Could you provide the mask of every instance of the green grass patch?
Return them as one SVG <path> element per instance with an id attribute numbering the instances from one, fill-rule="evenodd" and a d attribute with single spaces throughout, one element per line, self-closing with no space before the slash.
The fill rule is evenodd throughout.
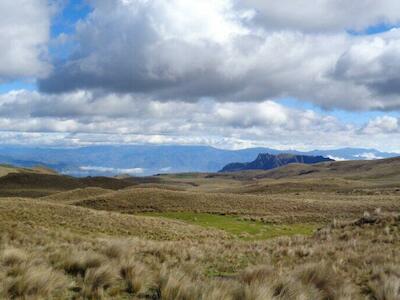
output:
<path id="1" fill-rule="evenodd" d="M 261 240 L 268 239 L 280 236 L 303 235 L 310 235 L 318 226 L 315 224 L 287 224 L 283 225 L 271 224 L 266 224 L 261 222 L 244 220 L 234 216 L 226 216 L 203 213 L 183 212 L 163 212 L 161 213 L 146 213 L 147 216 L 161 217 L 179 220 L 208 228 L 214 228 L 223 230 L 235 236 L 245 240 Z"/>

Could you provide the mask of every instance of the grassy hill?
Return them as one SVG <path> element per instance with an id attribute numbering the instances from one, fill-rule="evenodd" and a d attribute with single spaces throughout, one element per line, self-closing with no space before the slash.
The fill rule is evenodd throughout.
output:
<path id="1" fill-rule="evenodd" d="M 79 178 L 50 173 L 35 169 L 11 169 L 10 172 L 0 178 L 0 196 L 35 197 L 40 197 L 50 195 L 57 192 L 68 191 L 76 189 L 83 189 L 89 187 L 95 187 L 104 189 L 117 190 L 149 181 L 144 178 L 134 179 L 136 178 L 131 178 L 121 179 L 109 177 L 91 177 Z M 154 178 L 153 181 L 158 182 L 158 178 Z"/>
<path id="2" fill-rule="evenodd" d="M 400 237 L 400 211 L 399 158 L 368 162 L 334 162 L 309 166 L 293 165 L 272 171 L 217 174 L 177 174 L 140 178 L 121 177 L 117 178 L 96 177 L 76 178 L 54 174 L 46 169 L 20 169 L 5 165 L 0 182 L 0 299 L 208 299 L 258 300 L 343 299 L 399 299 Z"/>
<path id="3" fill-rule="evenodd" d="M 15 167 L 11 165 L 4 165 L 0 164 L 0 177 L 6 176 L 7 175 L 11 173 L 16 173 L 45 174 L 58 174 L 55 171 L 48 168 L 39 166 L 32 168 L 21 168 Z"/>
<path id="4" fill-rule="evenodd" d="M 72 190 L 65 191 L 63 192 L 53 193 L 50 195 L 39 198 L 44 201 L 51 202 L 70 204 L 89 198 L 106 194 L 114 192 L 113 190 L 96 187 L 88 187 L 86 188 L 80 188 Z"/>
<path id="5" fill-rule="evenodd" d="M 352 179 L 383 179 L 381 178 L 396 180 L 400 178 L 400 157 L 393 158 L 367 161 L 345 161 L 325 162 L 311 165 L 301 164 L 292 164 L 284 166 L 280 168 L 267 171 L 253 171 L 233 173 L 224 176 L 244 179 L 255 178 L 259 179 L 264 178 L 278 179 L 283 178 L 313 178 L 330 177 Z M 223 176 L 225 175 L 217 174 L 213 176 Z"/>
<path id="6" fill-rule="evenodd" d="M 174 191 L 159 189 L 143 188 L 131 188 L 97 196 L 74 202 L 75 205 L 102 210 L 134 214 L 144 212 L 189 212 L 243 216 L 250 216 L 257 219 L 263 218 L 266 222 L 326 222 L 336 217 L 347 218 L 354 217 L 368 210 L 372 210 L 379 207 L 388 211 L 397 211 L 400 207 L 399 196 L 389 195 L 384 199 L 379 195 L 359 196 L 355 195 L 339 196 L 335 194 L 326 194 L 322 196 L 318 193 L 299 195 L 295 194 L 277 194 L 259 195 L 224 193 L 212 193 L 180 191 Z"/>

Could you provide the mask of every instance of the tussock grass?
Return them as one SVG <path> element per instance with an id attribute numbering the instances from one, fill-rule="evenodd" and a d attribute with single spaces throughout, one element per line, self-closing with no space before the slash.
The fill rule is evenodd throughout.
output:
<path id="1" fill-rule="evenodd" d="M 11 267 L 19 265 L 27 261 L 28 257 L 28 255 L 23 251 L 19 249 L 13 248 L 7 248 L 2 251 L 0 258 L 1 264 L 6 267 Z"/>
<path id="2" fill-rule="evenodd" d="M 91 237 L 79 234 L 54 235 L 49 231 L 36 230 L 15 236 L 3 235 L 0 245 L 0 280 L 0 298 L 41 299 L 128 299 L 132 298 L 173 299 L 229 299 L 238 300 L 269 299 L 273 300 L 310 299 L 320 300 L 333 299 L 398 299 L 400 257 L 398 251 L 400 244 L 400 216 L 378 212 L 372 212 L 354 221 L 336 222 L 319 230 L 312 236 L 283 237 L 266 241 L 246 241 L 210 239 L 206 240 L 188 239 L 177 241 L 153 241 L 145 239 L 121 237 L 117 239 L 103 235 Z M 28 250 L 22 250 L 21 245 Z"/>
<path id="3" fill-rule="evenodd" d="M 92 268 L 88 269 L 85 275 L 83 285 L 84 283 L 83 290 L 83 294 L 85 298 L 90 299 L 103 299 L 105 290 L 111 287 L 116 280 L 117 279 L 115 269 L 110 265 L 104 265 L 97 268 Z"/>
<path id="4" fill-rule="evenodd" d="M 56 255 L 57 261 L 54 256 L 53 258 L 60 268 L 61 268 L 67 273 L 73 275 L 79 275 L 83 277 L 85 276 L 87 270 L 91 269 L 98 268 L 102 265 L 105 260 L 105 258 L 99 254 L 94 252 L 83 252 L 73 251 L 69 253 L 63 253 L 61 257 L 59 253 Z"/>
<path id="5" fill-rule="evenodd" d="M 3 283 L 3 293 L 5 297 L 13 299 L 48 299 L 55 296 L 61 292 L 61 295 L 65 291 L 67 282 L 65 276 L 58 272 L 50 268 L 42 266 L 36 266 L 28 266 L 17 275 L 11 278 L 7 278 Z"/>
<path id="6" fill-rule="evenodd" d="M 155 279 L 153 274 L 149 272 L 147 267 L 143 263 L 139 263 L 133 260 L 128 260 L 121 263 L 120 271 L 120 275 L 125 282 L 126 286 L 126 290 L 129 294 L 140 295 L 140 294 L 145 295 L 149 291 L 155 289 Z"/>
<path id="7" fill-rule="evenodd" d="M 329 223 L 333 218 L 354 218 L 366 211 L 372 211 L 379 206 L 386 211 L 396 211 L 400 209 L 400 204 L 397 196 L 385 196 L 384 200 L 381 196 L 358 196 L 350 195 L 346 197 L 330 193 L 325 194 L 317 193 L 300 195 L 292 194 L 281 195 L 277 194 L 259 195 L 243 194 L 176 191 L 147 188 L 129 188 L 105 195 L 98 196 L 75 202 L 74 205 L 100 210 L 134 214 L 143 213 L 197 213 L 248 216 L 256 220 L 267 223 Z"/>
<path id="8" fill-rule="evenodd" d="M 155 181 L 148 179 L 129 182 L 137 187 L 103 193 L 102 189 L 86 188 L 55 193 L 43 199 L 0 198 L 0 299 L 111 299 L 278 300 L 399 299 L 400 231 L 399 200 L 394 183 L 390 174 L 381 181 L 374 179 L 339 178 L 326 185 L 308 172 L 305 179 L 272 179 L 256 173 L 216 175 L 212 178 L 205 174 L 186 174 L 182 176 L 165 176 Z M 324 224 L 312 234 L 310 226 Z M 132 215 L 146 212 L 145 216 Z M 289 187 L 285 191 L 285 180 Z"/>
<path id="9" fill-rule="evenodd" d="M 381 300 L 385 300 L 400 299 L 400 265 L 386 265 L 377 267 L 373 270 L 372 275 L 368 283 L 367 282 L 366 292 L 370 294 L 372 299 Z"/>
<path id="10" fill-rule="evenodd" d="M 162 271 L 159 276 L 158 283 L 158 294 L 161 299 L 172 300 L 197 299 L 201 299 L 201 293 L 200 285 L 192 280 L 185 274 L 179 271 L 171 272 Z"/>

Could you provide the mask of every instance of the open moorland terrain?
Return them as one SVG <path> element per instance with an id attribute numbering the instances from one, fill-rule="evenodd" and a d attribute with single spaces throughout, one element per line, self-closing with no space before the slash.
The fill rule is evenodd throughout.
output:
<path id="1" fill-rule="evenodd" d="M 284 299 L 370 299 L 383 300 L 400 299 L 400 157 L 382 160 L 367 161 L 326 162 L 312 165 L 292 164 L 269 171 L 245 171 L 233 173 L 196 173 L 160 175 L 148 177 L 97 177 L 77 178 L 61 175 L 44 168 L 24 169 L 0 165 L 0 299 Z"/>

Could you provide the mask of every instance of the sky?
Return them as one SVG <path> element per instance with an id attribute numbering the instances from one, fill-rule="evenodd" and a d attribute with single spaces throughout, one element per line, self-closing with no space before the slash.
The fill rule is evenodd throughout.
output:
<path id="1" fill-rule="evenodd" d="M 59 146 L 81 146 L 103 144 L 174 144 L 209 145 L 220 148 L 236 149 L 257 146 L 304 150 L 346 147 L 365 147 L 400 153 L 400 1 L 340 0 L 203 0 L 1 0 L 0 5 L 0 143 L 7 144 Z"/>

